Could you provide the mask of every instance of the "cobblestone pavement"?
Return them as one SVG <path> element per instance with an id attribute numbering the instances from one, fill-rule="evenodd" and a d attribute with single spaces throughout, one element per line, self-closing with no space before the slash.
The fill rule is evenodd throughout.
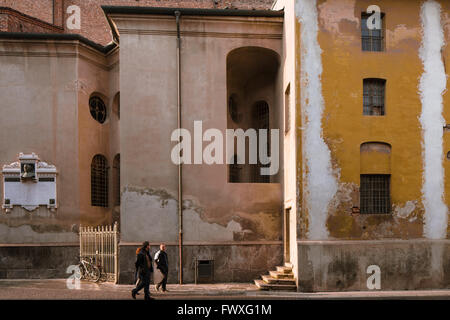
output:
<path id="1" fill-rule="evenodd" d="M 190 284 L 183 285 L 169 284 L 167 293 L 156 292 L 152 284 L 151 289 L 151 295 L 157 299 L 227 299 L 251 300 L 256 299 L 280 299 L 284 300 L 299 299 L 309 300 L 314 299 L 443 299 L 450 300 L 450 290 L 408 291 L 382 291 L 360 292 L 343 292 L 309 293 L 289 292 L 259 291 L 253 284 L 228 283 L 226 284 L 204 284 L 200 285 Z M 100 300 L 131 300 L 130 290 L 134 287 L 130 285 L 116 285 L 109 283 L 92 283 L 82 281 L 79 289 L 68 289 L 65 278 L 55 280 L 0 280 L 0 300 L 13 299 L 39 299 Z M 136 298 L 143 299 L 143 292 Z"/>

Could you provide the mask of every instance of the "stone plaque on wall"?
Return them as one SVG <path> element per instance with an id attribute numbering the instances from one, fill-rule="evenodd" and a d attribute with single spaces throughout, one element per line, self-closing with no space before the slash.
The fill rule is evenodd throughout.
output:
<path id="1" fill-rule="evenodd" d="M 2 170 L 3 180 L 3 208 L 6 212 L 10 212 L 15 206 L 19 206 L 29 211 L 33 211 L 40 206 L 46 206 L 49 210 L 54 211 L 57 207 L 56 182 L 57 171 L 55 166 L 39 160 L 38 156 L 34 153 L 28 154 L 19 153 L 19 161 L 3 166 Z"/>

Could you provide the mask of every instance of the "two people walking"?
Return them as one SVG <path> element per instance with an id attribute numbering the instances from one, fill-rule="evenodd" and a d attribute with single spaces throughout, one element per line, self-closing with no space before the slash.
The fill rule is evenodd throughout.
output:
<path id="1" fill-rule="evenodd" d="M 144 241 L 143 246 L 136 251 L 137 256 L 135 264 L 136 269 L 135 274 L 135 279 L 137 282 L 136 286 L 131 292 L 132 298 L 135 299 L 140 290 L 144 289 L 144 300 L 151 300 L 149 287 L 151 279 L 151 274 L 153 271 L 153 262 L 152 258 L 150 254 L 150 246 L 148 241 Z M 158 292 L 160 286 L 164 292 L 167 291 L 166 286 L 167 282 L 168 268 L 168 257 L 165 251 L 165 245 L 161 243 L 160 249 L 155 256 L 155 261 L 157 265 L 157 269 L 162 273 L 163 277 L 161 281 L 154 286 Z"/>

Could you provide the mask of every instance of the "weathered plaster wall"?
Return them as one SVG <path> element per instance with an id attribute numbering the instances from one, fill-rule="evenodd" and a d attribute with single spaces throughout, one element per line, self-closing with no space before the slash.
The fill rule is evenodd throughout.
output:
<path id="1" fill-rule="evenodd" d="M 176 20 L 172 17 L 142 17 L 135 19 L 117 16 L 112 18 L 118 24 L 120 36 L 120 59 L 121 109 L 120 132 L 122 168 L 122 204 L 121 208 L 122 240 L 128 242 L 147 240 L 154 241 L 176 241 L 178 237 L 177 208 L 177 166 L 170 161 L 170 153 L 176 143 L 170 141 L 171 132 L 177 127 L 176 108 L 176 40 L 173 34 Z M 216 128 L 225 133 L 227 121 L 226 56 L 231 50 L 243 46 L 261 46 L 280 52 L 282 26 L 279 19 L 258 18 L 260 24 L 248 23 L 256 18 L 232 18 L 208 19 L 197 17 L 181 17 L 182 37 L 181 60 L 182 127 L 188 129 L 193 135 L 193 121 L 203 120 L 203 129 Z M 198 165 L 183 165 L 184 240 L 192 241 L 281 240 L 281 184 L 227 184 L 227 165 Z"/>
<path id="2" fill-rule="evenodd" d="M 16 161 L 20 152 L 30 153 L 35 152 L 44 161 L 55 165 L 59 173 L 57 179 L 58 208 L 55 213 L 50 213 L 45 207 L 29 213 L 21 208 L 15 208 L 9 216 L 3 212 L 0 215 L 0 243 L 15 243 L 66 242 L 77 241 L 77 236 L 74 232 L 74 225 L 79 224 L 79 187 L 78 180 L 79 170 L 77 161 L 78 157 L 77 138 L 78 129 L 76 121 L 77 115 L 77 64 L 76 43 L 66 42 L 23 41 L 4 40 L 0 42 L 0 63 L 2 67 L 2 75 L 0 82 L 0 156 L 1 165 Z M 1 193 L 4 185 L 0 184 Z"/>
<path id="3" fill-rule="evenodd" d="M 264 274 L 275 266 L 282 264 L 282 248 L 280 244 L 270 244 L 212 245 L 191 245 L 184 246 L 183 253 L 183 283 L 194 283 L 195 279 L 195 263 L 196 259 L 214 259 L 214 282 L 218 283 L 229 282 L 250 282 Z M 124 284 L 133 284 L 135 266 L 134 268 L 136 246 L 130 246 L 120 246 L 120 264 L 119 283 Z M 178 247 L 175 245 L 167 245 L 166 250 L 169 260 L 169 268 L 168 283 L 178 283 L 178 273 L 179 269 L 178 254 Z M 150 250 L 153 257 L 159 248 L 157 244 L 152 244 Z M 155 273 L 153 277 L 159 277 Z"/>
<path id="4" fill-rule="evenodd" d="M 109 92 L 108 94 L 110 103 L 108 107 L 109 119 L 108 123 L 109 127 L 109 159 L 111 159 L 111 168 L 109 173 L 110 185 L 109 196 L 112 213 L 112 222 L 118 222 L 120 227 L 120 205 L 116 206 L 115 198 L 120 195 L 120 184 L 119 187 L 119 195 L 115 194 L 114 186 L 117 181 L 115 181 L 116 177 L 114 175 L 116 170 L 113 166 L 113 162 L 116 155 L 120 155 L 120 85 L 119 81 L 120 75 L 119 48 L 118 48 L 107 54 L 107 62 L 109 73 Z"/>
<path id="5" fill-rule="evenodd" d="M 70 275 L 65 272 L 70 265 L 76 265 L 78 262 L 79 248 L 77 244 L 73 245 L 54 245 L 26 246 L 14 246 L 0 245 L 0 279 L 51 279 L 49 278 L 64 279 Z"/>
<path id="6" fill-rule="evenodd" d="M 367 268 L 372 265 L 380 266 L 381 290 L 408 290 L 441 289 L 450 288 L 450 245 L 448 240 L 412 240 L 340 241 L 299 241 L 298 246 L 299 261 L 302 261 L 298 276 L 298 291 L 368 291 L 367 280 L 372 273 L 367 274 Z"/>
<path id="7" fill-rule="evenodd" d="M 419 54 L 423 39 L 420 14 L 423 1 L 381 1 L 377 3 L 385 14 L 386 52 L 361 52 L 360 15 L 373 2 L 362 0 L 319 0 L 310 2 L 316 2 L 319 29 L 317 39 L 321 51 L 320 60 L 323 70 L 320 78 L 324 103 L 324 112 L 321 118 L 322 136 L 330 151 L 334 175 L 338 181 L 338 189 L 329 207 L 325 226 L 329 234 L 328 241 L 308 241 L 306 235 L 310 227 L 310 215 L 316 213 L 304 211 L 309 207 L 301 207 L 298 240 L 298 284 L 301 291 L 367 290 L 367 266 L 376 264 L 381 270 L 381 288 L 385 290 L 449 288 L 449 240 L 425 241 L 424 224 L 425 213 L 422 201 L 422 176 L 424 165 L 422 149 L 423 133 L 419 118 L 424 106 L 419 93 L 419 82 L 424 70 Z M 359 179 L 360 173 L 391 173 L 391 191 L 392 213 L 386 215 L 364 214 L 352 214 L 352 206 L 359 206 Z M 387 115 L 380 117 L 362 116 L 363 78 L 382 78 L 387 80 L 385 106 Z M 448 16 L 449 4 L 440 0 L 444 40 L 448 43 L 449 21 Z M 443 154 L 435 163 L 442 163 L 446 173 L 448 169 L 448 161 L 443 159 L 449 149 L 447 130 L 443 131 Z M 361 148 L 361 144 L 367 142 L 382 142 L 390 145 L 390 152 L 385 148 Z M 304 202 L 304 195 L 310 192 L 307 185 L 302 183 L 298 187 L 297 201 Z M 315 50 L 315 48 L 296 46 L 297 65 L 306 62 L 301 59 L 302 50 Z M 444 92 L 443 118 L 447 118 L 448 93 Z M 305 33 L 301 31 L 306 26 L 296 21 L 298 39 Z M 445 200 L 448 207 L 448 179 L 444 179 Z M 443 63 L 448 63 L 448 48 L 444 47 L 442 54 Z M 297 170 L 303 172 L 303 162 L 297 157 Z M 298 114 L 303 115 L 304 102 L 297 107 Z M 301 79 L 297 84 L 297 90 L 305 90 Z M 433 109 L 437 111 L 435 103 Z"/>
<path id="8" fill-rule="evenodd" d="M 110 81 L 109 70 L 106 57 L 103 55 L 91 49 L 86 48 L 86 52 L 78 62 L 78 81 L 79 85 L 78 94 L 78 127 L 79 125 L 78 137 L 80 184 L 80 212 L 81 224 L 88 225 L 99 225 L 112 224 L 111 208 L 91 206 L 91 163 L 94 156 L 100 154 L 106 157 L 109 170 L 108 172 L 111 176 L 113 158 L 110 155 L 110 140 L 109 142 L 111 120 L 112 116 L 110 106 L 113 99 L 110 95 L 109 85 Z M 101 97 L 107 107 L 107 116 L 105 121 L 102 125 L 91 116 L 89 106 L 89 98 L 93 95 L 97 95 Z M 111 179 L 108 183 L 111 190 Z"/>
<path id="9" fill-rule="evenodd" d="M 283 143 L 284 164 L 283 179 L 283 193 L 284 205 L 283 210 L 290 208 L 288 219 L 289 219 L 289 250 L 290 262 L 293 263 L 293 271 L 297 278 L 298 271 L 297 244 L 296 246 L 298 225 L 297 218 L 302 208 L 298 204 L 296 188 L 297 180 L 302 178 L 297 176 L 297 153 L 299 152 L 301 140 L 297 138 L 297 131 L 300 127 L 297 122 L 296 117 L 297 96 L 299 93 L 296 83 L 297 79 L 296 50 L 298 39 L 296 36 L 295 2 L 287 0 L 279 0 L 275 2 L 273 9 L 278 10 L 284 9 L 285 15 L 283 27 L 283 55 L 281 59 L 281 63 L 283 71 L 283 80 L 279 90 L 283 97 L 283 126 L 280 131 Z M 286 132 L 286 118 L 288 118 L 290 130 Z M 289 96 L 287 98 L 285 94 L 289 85 Z M 288 109 L 286 109 L 286 98 L 289 99 L 288 105 Z"/>
<path id="10" fill-rule="evenodd" d="M 320 57 L 323 67 L 321 81 L 325 108 L 321 120 L 324 140 L 330 150 L 334 176 L 338 179 L 338 190 L 330 204 L 326 221 L 326 227 L 330 238 L 350 239 L 411 238 L 420 238 L 424 236 L 423 230 L 424 208 L 422 202 L 422 172 L 424 165 L 422 158 L 422 130 L 418 118 L 422 109 L 418 87 L 423 68 L 419 55 L 422 38 L 421 31 L 420 12 L 422 1 L 381 1 L 377 4 L 386 15 L 385 21 L 386 35 L 386 52 L 365 52 L 361 51 L 360 26 L 361 12 L 365 11 L 372 2 L 363 0 L 330 0 L 317 2 L 319 31 L 317 38 L 322 53 Z M 361 173 L 360 144 L 371 141 L 384 142 L 392 145 L 391 162 L 391 189 L 392 215 L 351 215 L 351 207 L 359 205 L 359 177 Z M 378 117 L 362 115 L 362 88 L 363 78 L 386 78 L 386 115 Z M 448 4 L 441 1 L 445 38 L 448 39 Z M 307 230 L 311 227 L 309 215 L 303 215 L 300 224 Z M 446 133 L 444 134 L 444 154 L 448 148 Z M 309 193 L 308 189 L 299 189 L 303 195 Z M 444 105 L 448 98 L 447 93 L 444 97 Z M 445 61 L 447 55 L 445 49 L 443 55 Z M 300 233 L 300 238 L 304 239 L 305 235 Z M 444 107 L 444 119 L 447 112 Z M 449 190 L 446 183 L 446 195 Z"/>

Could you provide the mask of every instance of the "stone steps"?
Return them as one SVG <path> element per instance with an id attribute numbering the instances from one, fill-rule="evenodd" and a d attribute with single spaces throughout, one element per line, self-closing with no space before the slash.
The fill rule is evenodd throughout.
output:
<path id="1" fill-rule="evenodd" d="M 262 275 L 261 278 L 263 279 L 254 280 L 256 286 L 261 290 L 267 290 L 290 291 L 297 291 L 296 281 L 292 272 L 292 264 L 287 263 L 283 266 L 277 266 L 275 271 L 269 271 L 269 275 Z"/>
<path id="2" fill-rule="evenodd" d="M 277 269 L 276 271 L 280 273 L 287 274 L 288 274 L 292 273 L 292 269 L 291 267 L 281 266 L 277 266 L 276 269 Z"/>
<path id="3" fill-rule="evenodd" d="M 277 279 L 293 279 L 294 277 L 293 273 L 285 274 L 287 273 L 281 273 L 277 271 L 269 271 L 270 276 Z"/>
<path id="4" fill-rule="evenodd" d="M 296 285 L 295 279 L 293 278 L 285 278 L 279 279 L 272 277 L 268 275 L 263 275 L 261 276 L 263 281 L 269 284 L 277 284 Z"/>
<path id="5" fill-rule="evenodd" d="M 295 284 L 294 285 L 276 284 L 269 284 L 262 280 L 253 280 L 255 281 L 255 285 L 261 290 L 272 290 L 291 291 L 296 291 L 297 288 Z"/>

